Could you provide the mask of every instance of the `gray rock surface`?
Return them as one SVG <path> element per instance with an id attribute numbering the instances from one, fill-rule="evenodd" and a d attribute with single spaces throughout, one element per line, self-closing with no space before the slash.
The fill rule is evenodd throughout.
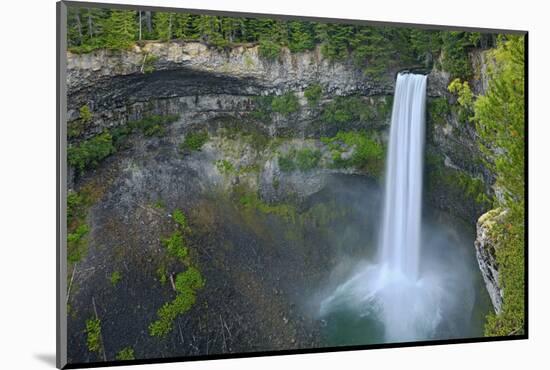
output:
<path id="1" fill-rule="evenodd" d="M 499 282 L 499 272 L 495 252 L 498 247 L 497 242 L 492 234 L 492 230 L 495 224 L 499 222 L 506 214 L 506 210 L 498 209 L 493 209 L 480 217 L 477 223 L 477 236 L 475 241 L 476 255 L 480 270 L 482 274 L 488 292 L 496 314 L 501 313 L 503 298 L 503 289 Z"/>

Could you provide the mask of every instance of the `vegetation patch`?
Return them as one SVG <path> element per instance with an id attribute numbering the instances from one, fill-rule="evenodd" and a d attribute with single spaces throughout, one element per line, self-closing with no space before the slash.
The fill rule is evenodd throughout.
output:
<path id="1" fill-rule="evenodd" d="M 172 217 L 178 228 L 167 238 L 162 240 L 163 245 L 167 250 L 169 255 L 176 258 L 188 268 L 185 271 L 177 274 L 174 283 L 174 287 L 176 291 L 176 295 L 175 299 L 164 304 L 157 312 L 157 320 L 153 322 L 149 325 L 149 334 L 154 337 L 165 338 L 173 329 L 173 323 L 176 318 L 189 310 L 195 304 L 197 291 L 204 287 L 205 281 L 197 268 L 191 265 L 188 254 L 189 254 L 185 235 L 190 232 L 186 215 L 180 210 L 176 208 L 173 212 Z M 162 285 L 166 284 L 168 273 L 164 264 L 156 270 L 157 276 Z"/>
<path id="2" fill-rule="evenodd" d="M 92 138 L 84 141 L 76 145 L 70 145 L 67 152 L 68 163 L 80 173 L 87 169 L 96 167 L 101 161 L 116 151 L 113 145 L 111 133 L 105 132 Z"/>
<path id="3" fill-rule="evenodd" d="M 319 84 L 315 84 L 308 86 L 304 91 L 304 95 L 306 98 L 309 106 L 313 108 L 318 106 L 320 100 L 322 95 L 322 86 Z"/>
<path id="4" fill-rule="evenodd" d="M 161 285 L 165 285 L 167 281 L 167 277 L 168 273 L 165 265 L 162 265 L 158 267 L 156 271 L 156 275 Z"/>
<path id="5" fill-rule="evenodd" d="M 139 130 L 143 135 L 148 137 L 155 136 L 163 136 L 165 133 L 165 126 L 178 120 L 180 115 L 151 115 L 140 119 L 142 120 L 132 121 L 128 122 L 128 126 L 133 130 Z"/>
<path id="6" fill-rule="evenodd" d="M 166 303 L 158 310 L 157 315 L 158 319 L 149 325 L 149 333 L 151 336 L 163 338 L 167 336 L 173 329 L 173 323 L 176 318 L 189 310 L 193 306 L 196 301 L 196 292 L 204 287 L 205 282 L 199 271 L 193 267 L 189 267 L 187 270 L 177 275 L 175 280 L 176 296 L 174 300 Z"/>
<path id="7" fill-rule="evenodd" d="M 191 132 L 186 135 L 183 142 L 180 144 L 179 149 L 184 153 L 189 153 L 195 151 L 200 151 L 202 147 L 208 140 L 209 136 L 207 131 L 199 131 L 195 132 Z"/>
<path id="8" fill-rule="evenodd" d="M 279 113 L 285 116 L 287 116 L 298 111 L 300 107 L 298 99 L 296 95 L 292 92 L 288 92 L 282 95 L 273 97 L 271 104 L 271 108 L 273 112 Z"/>
<path id="9" fill-rule="evenodd" d="M 171 256 L 184 260 L 188 257 L 188 249 L 182 233 L 179 229 L 173 233 L 169 237 L 162 240 L 163 245 Z"/>
<path id="10" fill-rule="evenodd" d="M 122 279 L 122 275 L 119 271 L 115 271 L 110 275 L 109 280 L 112 286 L 115 287 Z"/>
<path id="11" fill-rule="evenodd" d="M 80 174 L 86 170 L 97 167 L 101 161 L 118 150 L 124 149 L 127 137 L 136 130 L 140 131 L 146 136 L 162 136 L 165 132 L 165 125 L 175 122 L 180 117 L 177 115 L 168 115 L 162 116 L 156 115 L 152 115 L 137 121 L 130 121 L 126 125 L 107 130 L 100 134 L 74 145 L 69 145 L 67 152 L 67 156 L 68 164 L 76 169 Z M 73 135 L 77 136 L 81 134 L 80 128 L 73 128 Z"/>
<path id="12" fill-rule="evenodd" d="M 525 262 L 524 255 L 526 246 L 525 241 L 525 136 L 524 63 L 524 37 L 508 35 L 499 39 L 497 48 L 491 53 L 496 65 L 490 67 L 488 89 L 485 95 L 477 98 L 474 104 L 476 130 L 480 137 L 480 148 L 491 160 L 486 164 L 496 175 L 496 183 L 503 191 L 503 197 L 494 199 L 495 206 L 509 210 L 503 221 L 494 228 L 498 246 L 495 251 L 499 270 L 499 284 L 504 289 L 502 312 L 498 315 L 490 314 L 485 329 L 485 335 L 496 336 L 523 334 L 525 330 Z M 498 144 L 498 151 L 492 146 Z"/>
<path id="13" fill-rule="evenodd" d="M 67 259 L 69 263 L 74 263 L 80 261 L 84 256 L 87 250 L 87 236 L 89 233 L 90 229 L 86 221 L 88 209 L 97 199 L 100 196 L 88 188 L 83 188 L 79 193 L 71 190 L 67 192 Z"/>
<path id="14" fill-rule="evenodd" d="M 225 175 L 233 173 L 235 169 L 233 165 L 230 161 L 223 159 L 224 160 L 219 160 L 215 161 L 216 167 L 220 173 L 225 174 Z"/>
<path id="15" fill-rule="evenodd" d="M 135 358 L 134 349 L 131 347 L 125 347 L 116 354 L 115 359 L 119 361 L 130 360 L 135 360 Z"/>
<path id="16" fill-rule="evenodd" d="M 359 169 L 363 169 L 376 176 L 380 176 L 383 171 L 384 165 L 384 156 L 385 150 L 383 145 L 378 141 L 373 138 L 365 131 L 357 132 L 349 132 L 339 131 L 336 136 L 329 138 L 325 137 L 320 140 L 328 146 L 331 151 L 332 156 L 333 166 L 337 168 L 341 168 L 354 167 Z M 344 157 L 344 152 L 352 151 L 349 156 Z"/>
<path id="17" fill-rule="evenodd" d="M 95 318 L 91 318 L 86 321 L 86 329 L 87 343 L 87 347 L 90 352 L 100 352 L 102 344 L 101 341 L 101 323 L 99 319 Z"/>
<path id="18" fill-rule="evenodd" d="M 280 54 L 281 50 L 281 46 L 280 44 L 268 39 L 262 38 L 264 39 L 260 39 L 258 51 L 260 56 L 266 59 L 270 60 L 274 60 L 278 58 Z"/>
<path id="19" fill-rule="evenodd" d="M 127 50 L 134 44 L 143 40 L 159 40 L 166 41 L 174 39 L 201 42 L 222 50 L 241 43 L 257 43 L 260 57 L 272 61 L 278 59 L 284 46 L 293 53 L 311 50 L 320 44 L 322 56 L 331 61 L 339 61 L 350 59 L 372 79 L 382 79 L 387 68 L 398 65 L 414 65 L 421 64 L 428 68 L 439 61 L 444 69 L 451 72 L 452 77 L 468 78 L 472 73 L 468 58 L 468 51 L 475 47 L 489 47 L 493 42 L 493 35 L 473 32 L 442 31 L 345 24 L 335 24 L 294 20 L 259 19 L 251 18 L 244 19 L 231 17 L 164 12 L 153 12 L 145 14 L 147 24 L 152 24 L 150 28 L 140 28 L 136 11 L 69 7 L 67 31 L 69 51 L 76 53 L 88 53 L 98 49 Z"/>
<path id="20" fill-rule="evenodd" d="M 454 105 L 453 109 L 457 116 L 460 122 L 473 122 L 474 118 L 474 96 L 471 90 L 467 81 L 461 82 L 460 79 L 455 79 L 449 84 L 448 88 L 449 92 L 453 93 L 457 95 L 457 101 L 458 105 Z"/>
<path id="21" fill-rule="evenodd" d="M 273 204 L 269 204 L 261 200 L 255 192 L 250 192 L 242 190 L 237 192 L 239 204 L 243 209 L 258 212 L 267 215 L 273 215 L 281 218 L 287 222 L 292 223 L 297 220 L 297 211 L 295 205 L 283 203 Z"/>
<path id="22" fill-rule="evenodd" d="M 475 209 L 486 209 L 491 205 L 491 201 L 486 193 L 485 183 L 482 178 L 476 177 L 461 171 L 445 166 L 443 159 L 439 154 L 427 153 L 425 161 L 427 170 L 426 185 L 429 192 L 435 189 L 440 188 L 444 189 L 447 194 L 452 197 L 456 197 L 466 203 L 471 200 Z"/>
<path id="23" fill-rule="evenodd" d="M 279 167 L 283 172 L 291 172 L 295 170 L 299 170 L 304 172 L 309 171 L 317 167 L 318 167 L 321 157 L 321 153 L 318 149 L 306 148 L 298 150 L 293 148 L 289 152 L 284 155 L 280 155 L 278 159 Z"/>
<path id="24" fill-rule="evenodd" d="M 451 111 L 450 106 L 446 98 L 436 98 L 428 101 L 428 112 L 430 120 L 436 125 L 442 126 L 447 122 L 448 116 Z"/>
<path id="25" fill-rule="evenodd" d="M 359 96 L 350 96 L 346 97 L 342 96 L 338 96 L 323 107 L 321 115 L 321 120 L 326 123 L 335 123 L 340 124 L 356 122 L 366 122 L 375 118 L 376 114 L 375 110 Z"/>
<path id="26" fill-rule="evenodd" d="M 159 58 L 156 55 L 152 54 L 147 54 L 144 59 L 143 65 L 142 68 L 143 73 L 147 74 L 151 73 L 155 71 L 155 64 Z"/>

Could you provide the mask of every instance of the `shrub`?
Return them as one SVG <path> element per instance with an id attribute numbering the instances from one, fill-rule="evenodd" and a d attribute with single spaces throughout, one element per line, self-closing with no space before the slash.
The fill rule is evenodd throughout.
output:
<path id="1" fill-rule="evenodd" d="M 291 172 L 295 170 L 296 168 L 296 164 L 294 160 L 294 155 L 293 153 L 289 153 L 286 155 L 280 155 L 278 158 L 278 164 L 281 171 L 286 172 Z"/>
<path id="2" fill-rule="evenodd" d="M 446 123 L 447 116 L 450 112 L 450 107 L 447 99 L 443 98 L 436 98 L 428 102 L 428 112 L 431 119 L 434 124 L 438 125 L 442 125 Z"/>
<path id="3" fill-rule="evenodd" d="M 79 112 L 80 114 L 80 118 L 83 123 L 87 123 L 91 121 L 92 117 L 92 115 L 90 109 L 88 105 L 84 105 L 80 108 Z"/>
<path id="4" fill-rule="evenodd" d="M 245 209 L 250 210 L 254 210 L 267 215 L 274 215 L 281 218 L 287 222 L 295 223 L 297 217 L 297 212 L 296 207 L 291 204 L 282 203 L 276 204 L 270 204 L 266 203 L 260 199 L 256 193 L 245 192 L 240 194 L 239 200 L 239 204 Z"/>
<path id="5" fill-rule="evenodd" d="M 129 360 L 135 360 L 134 349 L 130 347 L 125 347 L 125 348 L 118 352 L 116 355 L 115 359 L 120 361 Z"/>
<path id="6" fill-rule="evenodd" d="M 365 132 L 347 132 L 339 131 L 335 137 L 329 138 L 323 138 L 322 141 L 329 146 L 333 157 L 333 165 L 337 167 L 354 167 L 364 169 L 377 176 L 380 175 L 383 169 L 384 153 L 384 148 L 379 142 L 372 138 Z M 344 159 L 340 156 L 347 148 L 352 148 L 353 152 L 350 158 Z"/>
<path id="7" fill-rule="evenodd" d="M 278 159 L 279 167 L 283 172 L 289 172 L 293 171 L 297 169 L 305 172 L 317 167 L 321 158 L 321 153 L 319 150 L 310 148 L 305 148 L 300 150 L 292 149 L 285 155 L 280 155 Z"/>
<path id="8" fill-rule="evenodd" d="M 298 111 L 300 107 L 298 99 L 293 92 L 288 92 L 280 96 L 275 96 L 272 101 L 271 106 L 273 112 L 276 112 L 286 116 L 290 114 Z"/>
<path id="9" fill-rule="evenodd" d="M 110 133 L 105 132 L 88 140 L 86 140 L 75 146 L 70 146 L 67 151 L 68 161 L 69 165 L 73 166 L 77 171 L 82 172 L 86 169 L 97 166 L 100 162 L 111 154 L 115 152 L 115 148 L 112 142 L 112 137 Z"/>
<path id="10" fill-rule="evenodd" d="M 101 349 L 101 323 L 99 319 L 95 318 L 90 319 L 86 320 L 86 325 L 87 345 L 89 352 L 99 352 Z"/>
<path id="11" fill-rule="evenodd" d="M 159 59 L 157 55 L 151 54 L 147 54 L 144 60 L 143 67 L 143 73 L 147 74 L 155 71 L 155 62 Z"/>
<path id="12" fill-rule="evenodd" d="M 111 282 L 112 286 L 115 286 L 121 281 L 122 277 L 121 273 L 119 271 L 115 271 L 110 275 L 109 280 Z"/>
<path id="13" fill-rule="evenodd" d="M 268 39 L 261 39 L 259 43 L 259 47 L 258 51 L 260 56 L 266 59 L 273 60 L 278 58 L 280 54 L 281 49 L 281 45 Z"/>
<path id="14" fill-rule="evenodd" d="M 186 135 L 184 141 L 180 145 L 180 150 L 185 153 L 195 151 L 200 151 L 202 147 L 208 140 L 208 132 L 204 131 L 200 131 L 198 132 L 191 132 Z"/>
<path id="15" fill-rule="evenodd" d="M 185 240 L 182 233 L 178 230 L 171 234 L 171 236 L 167 238 L 162 240 L 162 243 L 167 250 L 169 254 L 180 259 L 185 260 L 188 254 L 188 251 Z"/>
<path id="16" fill-rule="evenodd" d="M 167 274 L 166 267 L 163 265 L 162 265 L 157 268 L 156 273 L 158 279 L 161 284 L 162 285 L 166 284 L 167 280 Z"/>
<path id="17" fill-rule="evenodd" d="M 223 159 L 224 160 L 220 160 L 216 161 L 216 168 L 223 174 L 229 174 L 233 172 L 234 172 L 235 169 L 233 165 L 230 161 Z"/>
<path id="18" fill-rule="evenodd" d="M 474 110 L 474 96 L 471 90 L 467 81 L 461 82 L 461 79 L 455 79 L 449 84 L 448 88 L 449 92 L 457 94 L 458 107 L 455 106 L 455 110 L 456 110 L 458 114 L 458 118 L 460 122 L 469 122 L 473 120 Z"/>
<path id="19" fill-rule="evenodd" d="M 86 218 L 88 209 L 99 196 L 87 187 L 83 187 L 79 193 L 71 190 L 67 192 L 67 259 L 69 263 L 79 262 L 86 252 L 87 242 L 86 237 L 90 231 L 89 227 L 86 223 Z"/>
<path id="20" fill-rule="evenodd" d="M 182 231 L 186 231 L 188 227 L 187 220 L 187 219 L 184 213 L 179 209 L 175 209 L 172 216 L 174 221 L 178 224 Z"/>
<path id="21" fill-rule="evenodd" d="M 84 254 L 86 250 L 87 244 L 86 236 L 89 232 L 90 228 L 87 224 L 83 223 L 78 226 L 73 232 L 69 232 L 67 238 L 67 257 L 69 262 L 76 262 L 80 261 Z"/>
<path id="22" fill-rule="evenodd" d="M 323 108 L 321 119 L 327 123 L 338 123 L 365 122 L 374 118 L 375 118 L 375 113 L 367 103 L 362 100 L 359 96 L 352 96 L 348 97 L 338 96 Z"/>
<path id="23" fill-rule="evenodd" d="M 472 46 L 472 40 L 470 37 L 470 33 L 451 31 L 447 32 L 441 32 L 442 45 L 441 50 L 442 55 L 441 60 L 441 66 L 443 70 L 450 72 L 452 78 L 457 78 L 466 79 L 470 77 L 472 73 L 471 63 L 468 58 L 467 48 Z"/>
<path id="24" fill-rule="evenodd" d="M 157 320 L 150 324 L 149 329 L 150 336 L 165 337 L 173 330 L 173 321 L 180 315 L 188 311 L 193 306 L 196 301 L 196 292 L 204 287 L 205 282 L 200 273 L 195 267 L 190 267 L 185 271 L 176 275 L 175 284 L 177 295 L 173 301 L 165 303 L 157 312 Z"/>
<path id="25" fill-rule="evenodd" d="M 316 107 L 318 104 L 320 100 L 322 93 L 322 89 L 321 85 L 317 84 L 313 84 L 315 85 L 311 85 L 304 90 L 304 95 L 306 98 L 310 107 Z"/>
<path id="26" fill-rule="evenodd" d="M 128 122 L 128 126 L 133 130 L 137 129 L 141 131 L 144 135 L 149 137 L 154 136 L 161 136 L 165 134 L 165 126 L 178 120 L 180 115 L 151 115 L 140 119 L 142 120 L 132 121 Z"/>

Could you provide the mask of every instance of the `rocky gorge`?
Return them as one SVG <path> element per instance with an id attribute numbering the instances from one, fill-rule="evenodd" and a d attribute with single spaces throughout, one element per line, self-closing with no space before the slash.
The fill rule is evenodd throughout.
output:
<path id="1" fill-rule="evenodd" d="M 427 71 L 417 65 L 398 65 L 373 78 L 349 61 L 330 61 L 323 57 L 319 48 L 295 54 L 284 48 L 275 61 L 261 57 L 256 44 L 244 44 L 222 49 L 195 42 L 143 42 L 126 51 L 99 50 L 85 54 L 67 53 L 67 131 L 69 148 L 86 148 L 86 143 L 103 136 L 109 143 L 108 153 L 95 163 L 81 165 L 69 159 L 68 189 L 89 195 L 85 218 L 90 227 L 85 256 L 70 266 L 68 279 L 72 282 L 69 325 L 79 329 L 94 309 L 102 318 L 104 341 L 103 358 L 113 358 L 118 350 L 128 344 L 147 357 L 235 352 L 317 347 L 322 344 L 323 322 L 309 314 L 310 308 L 301 296 L 305 288 L 318 285 L 346 248 L 359 248 L 357 240 L 376 233 L 377 222 L 366 223 L 364 235 L 349 235 L 345 224 L 376 218 L 380 206 L 375 199 L 368 200 L 371 213 L 326 201 L 333 196 L 349 199 L 350 204 L 363 201 L 344 190 L 357 181 L 367 188 L 378 188 L 383 175 L 395 77 L 400 70 L 423 70 L 428 76 L 428 96 L 424 200 L 426 206 L 461 220 L 473 233 L 477 222 L 476 256 L 496 313 L 502 300 L 493 241 L 488 237 L 489 199 L 493 194 L 494 174 L 485 167 L 474 125 L 464 120 L 464 114 L 447 88 L 451 81 L 450 73 L 435 67 Z M 173 214 L 181 208 L 187 216 L 189 230 L 183 233 L 189 246 L 189 264 L 199 267 L 207 282 L 196 303 L 159 347 L 151 347 L 147 328 L 157 309 L 177 291 L 173 280 L 180 266 L 162 248 L 164 238 L 179 227 Z M 477 95 L 486 92 L 487 50 L 475 49 L 468 55 L 476 77 L 471 89 Z M 74 329 L 72 359 L 96 362 L 102 354 L 88 354 L 82 332 Z M 328 244 L 317 240 L 328 224 L 349 238 L 345 243 L 330 235 Z M 124 277 L 110 286 L 104 282 L 116 272 Z M 135 342 L 123 344 L 120 327 Z M 140 322 L 135 330 L 119 323 Z M 164 121 L 148 121 L 152 117 L 172 117 Z"/>

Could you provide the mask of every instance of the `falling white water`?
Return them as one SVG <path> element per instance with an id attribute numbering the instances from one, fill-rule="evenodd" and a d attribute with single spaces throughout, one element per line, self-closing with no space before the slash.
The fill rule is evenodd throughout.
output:
<path id="1" fill-rule="evenodd" d="M 384 210 L 381 233 L 381 263 L 393 272 L 402 275 L 409 280 L 417 280 L 418 276 L 420 241 L 421 213 L 422 179 L 425 117 L 426 75 L 407 74 L 398 74 L 396 85 L 390 130 L 389 148 L 386 175 Z"/>
<path id="2" fill-rule="evenodd" d="M 376 264 L 368 263 L 358 267 L 350 279 L 336 288 L 334 292 L 321 303 L 321 315 L 343 306 L 358 309 L 363 316 L 375 315 L 384 325 L 386 341 L 403 341 L 424 339 L 432 335 L 441 318 L 441 302 L 447 293 L 442 287 L 439 274 L 429 272 L 419 273 L 421 222 L 421 205 L 425 120 L 426 76 L 406 73 L 397 76 L 391 123 L 384 198 L 384 206 L 382 224 L 379 237 L 379 256 Z"/>

